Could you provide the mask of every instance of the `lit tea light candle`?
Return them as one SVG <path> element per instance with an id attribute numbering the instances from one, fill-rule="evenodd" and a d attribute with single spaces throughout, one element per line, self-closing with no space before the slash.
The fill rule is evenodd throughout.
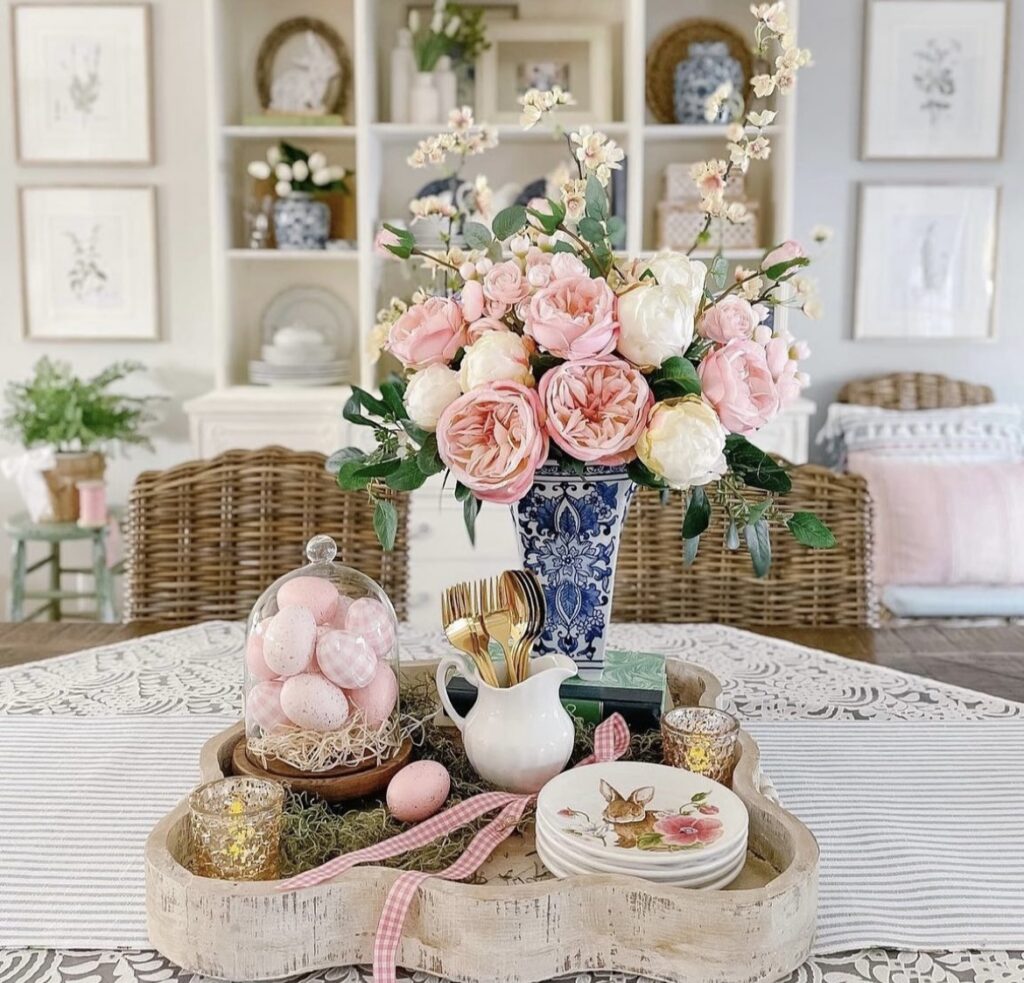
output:
<path id="1" fill-rule="evenodd" d="M 723 711 L 707 707 L 676 707 L 662 716 L 663 758 L 666 764 L 702 775 L 726 785 L 730 784 L 735 760 L 735 748 L 739 725 L 735 717 Z"/>

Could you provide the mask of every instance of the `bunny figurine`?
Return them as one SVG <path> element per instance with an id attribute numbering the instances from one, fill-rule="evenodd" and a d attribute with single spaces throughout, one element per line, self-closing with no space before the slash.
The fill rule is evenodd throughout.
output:
<path id="1" fill-rule="evenodd" d="M 651 833 L 658 818 L 658 814 L 645 808 L 646 803 L 650 802 L 654 795 L 654 786 L 646 786 L 635 789 L 625 798 L 612 786 L 603 779 L 600 784 L 601 792 L 608 804 L 602 814 L 603 819 L 613 827 L 617 837 L 616 846 L 622 848 L 632 848 L 637 846 L 638 839 L 645 834 Z"/>

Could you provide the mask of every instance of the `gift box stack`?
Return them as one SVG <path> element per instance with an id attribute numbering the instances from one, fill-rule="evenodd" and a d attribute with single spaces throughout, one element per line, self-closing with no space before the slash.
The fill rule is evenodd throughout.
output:
<path id="1" fill-rule="evenodd" d="M 665 168 L 665 199 L 657 204 L 658 249 L 688 249 L 704 226 L 705 215 L 699 208 L 699 192 L 690 175 L 691 163 L 672 163 Z M 723 248 L 753 248 L 759 246 L 759 202 L 746 198 L 743 174 L 730 175 L 726 190 L 726 198 L 730 201 L 742 201 L 747 207 L 750 217 L 748 221 L 735 224 L 723 219 L 713 219 L 710 231 L 712 245 Z"/>

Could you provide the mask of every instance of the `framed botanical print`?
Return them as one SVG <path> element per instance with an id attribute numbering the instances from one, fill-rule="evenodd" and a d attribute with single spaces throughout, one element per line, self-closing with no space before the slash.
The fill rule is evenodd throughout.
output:
<path id="1" fill-rule="evenodd" d="M 13 6 L 12 19 L 18 152 L 23 163 L 148 163 L 152 161 L 150 47 L 150 11 L 148 5 L 34 4 Z"/>
<path id="2" fill-rule="evenodd" d="M 25 333 L 29 339 L 66 340 L 157 340 L 158 334 L 155 192 L 152 187 L 26 187 L 21 189 L 21 227 Z"/>
<path id="3" fill-rule="evenodd" d="M 1007 0 L 868 0 L 864 65 L 862 133 L 862 157 L 866 159 L 955 158 L 994 158 L 1000 155 L 1006 59 Z"/>
<path id="4" fill-rule="evenodd" d="M 993 308 L 999 191 L 994 186 L 942 185 L 864 185 L 861 190 L 855 308 L 854 338 L 861 339 L 933 340 L 938 339 L 984 340 L 993 337 Z"/>

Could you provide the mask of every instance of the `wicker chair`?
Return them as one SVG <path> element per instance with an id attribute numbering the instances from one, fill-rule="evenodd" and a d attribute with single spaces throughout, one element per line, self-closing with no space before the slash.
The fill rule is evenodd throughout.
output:
<path id="1" fill-rule="evenodd" d="M 663 506 L 657 491 L 639 488 L 626 523 L 617 565 L 613 618 L 619 621 L 676 622 L 716 622 L 751 628 L 775 626 L 875 626 L 878 622 L 878 606 L 872 579 L 872 538 L 871 505 L 864 479 L 855 475 L 839 475 L 819 466 L 807 465 L 792 469 L 793 488 L 784 501 L 788 509 L 814 511 L 833 531 L 838 542 L 833 550 L 813 550 L 796 543 L 785 529 L 772 530 L 772 569 L 766 579 L 755 578 L 745 546 L 733 552 L 724 548 L 725 524 L 721 511 L 716 509 L 709 529 L 702 535 L 697 559 L 690 568 L 683 565 L 680 535 L 683 511 L 682 497 L 675 495 Z"/>
<path id="2" fill-rule="evenodd" d="M 126 533 L 127 561 L 125 619 L 183 623 L 217 619 L 246 619 L 255 600 L 274 579 L 304 562 L 303 544 L 318 532 L 333 536 L 339 545 L 339 560 L 375 579 L 391 597 L 400 619 L 406 616 L 408 581 L 408 496 L 393 495 L 400 517 L 394 552 L 386 553 L 378 545 L 372 524 L 373 509 L 364 495 L 342 493 L 325 469 L 325 456 L 270 447 L 255 451 L 232 450 L 211 459 L 187 462 L 165 470 L 139 474 L 130 493 Z"/>
<path id="3" fill-rule="evenodd" d="M 843 386 L 837 397 L 837 402 L 873 406 L 889 409 L 909 410 L 947 408 L 955 408 L 994 402 L 994 394 L 990 387 L 950 379 L 943 375 L 920 373 L 895 373 L 854 381 Z"/>

